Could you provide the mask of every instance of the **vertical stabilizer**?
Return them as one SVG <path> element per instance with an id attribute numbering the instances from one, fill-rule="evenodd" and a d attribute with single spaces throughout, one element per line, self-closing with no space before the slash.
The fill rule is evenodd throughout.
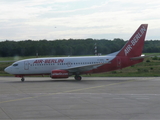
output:
<path id="1" fill-rule="evenodd" d="M 147 30 L 148 24 L 141 24 L 139 28 L 137 30 L 129 40 L 120 51 L 117 55 L 117 56 L 121 56 L 136 57 L 141 56 L 144 44 L 144 42 Z"/>

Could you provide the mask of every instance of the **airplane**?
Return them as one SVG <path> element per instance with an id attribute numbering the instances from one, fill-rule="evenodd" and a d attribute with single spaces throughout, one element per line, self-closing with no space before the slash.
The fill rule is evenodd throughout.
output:
<path id="1" fill-rule="evenodd" d="M 25 80 L 24 76 L 33 75 L 50 75 L 50 77 L 54 79 L 59 78 L 67 78 L 73 75 L 74 75 L 75 80 L 79 81 L 83 78 L 79 75 L 86 74 L 88 74 L 106 72 L 121 69 L 142 62 L 146 56 L 142 55 L 143 45 L 144 47 L 144 42 L 148 26 L 148 24 L 141 24 L 140 26 L 125 45 L 122 48 L 122 49 L 116 52 L 107 55 L 101 56 L 94 56 L 74 57 L 58 57 L 42 58 L 38 58 L 26 59 L 14 62 L 13 64 L 5 68 L 4 72 L 15 75 L 15 77 L 20 77 L 22 82 L 26 81 Z"/>

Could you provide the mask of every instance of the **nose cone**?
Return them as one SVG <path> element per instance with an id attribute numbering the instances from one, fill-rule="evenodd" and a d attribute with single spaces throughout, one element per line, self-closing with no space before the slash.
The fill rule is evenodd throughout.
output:
<path id="1" fill-rule="evenodd" d="M 12 68 L 10 66 L 6 68 L 5 67 L 4 71 L 11 74 L 12 70 Z"/>

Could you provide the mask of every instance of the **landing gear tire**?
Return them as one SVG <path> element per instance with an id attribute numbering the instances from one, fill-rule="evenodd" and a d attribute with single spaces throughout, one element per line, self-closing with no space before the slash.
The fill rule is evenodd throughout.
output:
<path id="1" fill-rule="evenodd" d="M 75 75 L 75 80 L 80 81 L 81 81 L 82 77 L 77 75 L 76 77 Z"/>
<path id="2" fill-rule="evenodd" d="M 21 80 L 23 83 L 25 81 L 24 77 L 22 77 Z"/>

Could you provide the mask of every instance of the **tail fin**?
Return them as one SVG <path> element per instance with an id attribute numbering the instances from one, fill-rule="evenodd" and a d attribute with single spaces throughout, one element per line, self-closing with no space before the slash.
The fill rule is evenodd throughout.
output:
<path id="1" fill-rule="evenodd" d="M 121 56 L 136 57 L 141 56 L 144 44 L 144 42 L 147 30 L 148 24 L 141 24 L 139 28 L 137 30 L 129 40 L 120 51 L 117 55 L 117 56 Z"/>

